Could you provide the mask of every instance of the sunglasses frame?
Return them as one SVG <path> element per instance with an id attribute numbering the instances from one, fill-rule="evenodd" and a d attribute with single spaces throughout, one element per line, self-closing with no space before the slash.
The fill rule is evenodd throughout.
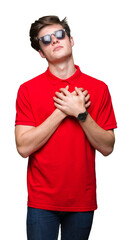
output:
<path id="1" fill-rule="evenodd" d="M 56 32 L 60 31 L 64 31 L 66 34 L 66 30 L 64 29 L 60 29 L 54 32 L 55 33 L 47 34 L 45 35 L 40 38 L 37 39 L 40 41 L 45 45 L 47 45 L 51 43 L 52 41 L 52 36 L 53 34 L 56 38 L 62 40 L 60 39 L 62 38 L 57 38 L 56 36 Z M 50 42 L 46 44 L 43 42 L 43 38 L 46 36 L 50 36 Z M 64 39 L 65 37 L 64 35 L 64 38 L 61 39 Z"/>

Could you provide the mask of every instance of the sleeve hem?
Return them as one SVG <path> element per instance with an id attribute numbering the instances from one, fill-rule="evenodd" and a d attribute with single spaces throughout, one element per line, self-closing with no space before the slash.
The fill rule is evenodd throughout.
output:
<path id="1" fill-rule="evenodd" d="M 105 130 L 108 130 L 117 128 L 117 124 L 108 124 L 110 125 L 103 126 L 104 131 Z"/>
<path id="2" fill-rule="evenodd" d="M 36 127 L 36 124 L 32 122 L 26 122 L 18 121 L 15 123 L 15 127 L 17 125 L 25 125 L 32 126 Z"/>

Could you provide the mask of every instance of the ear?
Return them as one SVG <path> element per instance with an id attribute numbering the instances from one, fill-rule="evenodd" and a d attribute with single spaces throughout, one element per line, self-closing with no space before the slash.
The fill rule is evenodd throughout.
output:
<path id="1" fill-rule="evenodd" d="M 70 37 L 71 46 L 73 47 L 74 45 L 74 41 L 73 37 Z"/>
<path id="2" fill-rule="evenodd" d="M 38 51 L 39 53 L 42 58 L 46 58 L 44 54 L 45 53 L 40 50 Z"/>

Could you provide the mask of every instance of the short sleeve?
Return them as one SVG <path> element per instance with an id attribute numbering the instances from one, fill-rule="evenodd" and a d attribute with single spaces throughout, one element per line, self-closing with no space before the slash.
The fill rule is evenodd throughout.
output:
<path id="1" fill-rule="evenodd" d="M 35 126 L 35 120 L 33 114 L 31 105 L 29 97 L 28 90 L 25 86 L 21 85 L 19 89 L 17 94 L 16 105 L 16 113 L 15 126 L 18 125 L 24 125 Z"/>
<path id="2" fill-rule="evenodd" d="M 109 130 L 112 129 L 117 128 L 117 124 L 114 111 L 113 107 L 110 93 L 108 88 L 106 84 L 106 87 L 103 93 L 103 95 L 100 100 L 100 106 L 99 108 L 97 120 L 97 124 L 105 130 Z"/>

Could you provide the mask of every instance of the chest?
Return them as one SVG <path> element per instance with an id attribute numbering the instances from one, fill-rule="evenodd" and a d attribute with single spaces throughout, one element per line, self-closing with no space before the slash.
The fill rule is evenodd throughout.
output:
<path id="1" fill-rule="evenodd" d="M 90 107 L 87 109 L 92 116 L 93 114 L 94 120 L 96 117 L 96 111 L 94 111 L 95 107 L 96 104 L 97 106 L 97 91 L 86 83 L 80 82 L 76 82 L 75 84 L 71 84 L 71 85 L 64 81 L 64 82 L 59 83 L 61 84 L 51 85 L 51 84 L 46 82 L 42 82 L 41 84 L 36 85 L 34 89 L 31 89 L 30 94 L 31 106 L 36 123 L 36 125 L 37 125 L 41 124 L 44 120 L 48 118 L 56 108 L 54 104 L 53 96 L 54 98 L 56 90 L 58 93 L 60 88 L 65 88 L 68 84 L 69 86 L 69 91 L 72 92 L 75 90 L 75 86 L 79 88 L 84 88 L 82 89 L 87 90 L 90 95 L 90 99 L 91 103 Z"/>

